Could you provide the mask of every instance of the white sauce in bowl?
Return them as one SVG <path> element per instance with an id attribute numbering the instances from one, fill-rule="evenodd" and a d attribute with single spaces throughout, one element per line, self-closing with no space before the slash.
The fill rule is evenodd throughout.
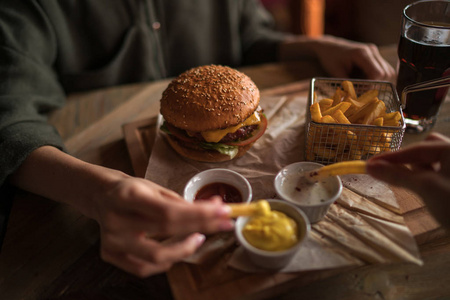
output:
<path id="1" fill-rule="evenodd" d="M 333 188 L 331 183 L 330 185 L 330 181 L 324 180 L 314 183 L 308 183 L 301 172 L 296 174 L 286 174 L 281 183 L 281 189 L 285 197 L 294 202 L 298 203 L 302 205 L 318 205 L 323 204 L 333 197 Z"/>

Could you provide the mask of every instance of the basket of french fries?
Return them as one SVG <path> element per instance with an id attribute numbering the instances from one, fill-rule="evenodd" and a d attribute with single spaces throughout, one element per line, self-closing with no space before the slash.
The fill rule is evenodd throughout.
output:
<path id="1" fill-rule="evenodd" d="M 397 94 L 390 82 L 366 80 L 357 80 L 325 78 L 312 78 L 308 102 L 306 129 L 306 137 L 305 160 L 328 164 L 343 161 L 366 159 L 376 154 L 387 151 L 395 151 L 400 148 L 405 130 L 405 125 L 400 102 Z"/>

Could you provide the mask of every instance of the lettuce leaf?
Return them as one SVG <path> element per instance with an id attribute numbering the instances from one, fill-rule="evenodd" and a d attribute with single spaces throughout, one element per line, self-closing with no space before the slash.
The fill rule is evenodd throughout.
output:
<path id="1" fill-rule="evenodd" d="M 238 154 L 239 150 L 237 146 L 232 146 L 219 143 L 208 143 L 204 142 L 206 143 L 200 143 L 199 145 L 203 148 L 210 150 L 215 150 L 221 153 L 222 154 L 230 156 L 231 160 L 232 159 Z"/>
<path id="2" fill-rule="evenodd" d="M 237 155 L 239 151 L 238 146 L 226 145 L 227 144 L 218 143 L 214 143 L 202 142 L 198 144 L 198 145 L 203 148 L 209 150 L 213 150 L 217 151 L 222 154 L 227 155 L 232 159 Z M 165 121 L 160 127 L 161 131 L 166 133 L 167 134 L 173 135 L 167 127 Z"/>

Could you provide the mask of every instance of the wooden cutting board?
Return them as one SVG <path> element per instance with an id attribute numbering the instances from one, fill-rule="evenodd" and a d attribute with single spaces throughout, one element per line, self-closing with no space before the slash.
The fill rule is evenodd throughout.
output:
<path id="1" fill-rule="evenodd" d="M 292 286 L 305 284 L 337 274 L 344 270 L 339 269 L 289 274 L 283 273 L 248 274 L 227 267 L 227 260 L 234 245 L 230 245 L 230 249 L 223 249 L 208 263 L 197 265 L 182 263 L 177 264 L 168 272 L 168 276 L 174 296 L 177 300 L 186 299 L 213 299 L 217 300 L 226 299 L 234 299 L 240 295 L 246 295 L 246 299 L 265 297 L 278 294 Z M 445 232 L 430 215 L 419 198 L 410 192 L 399 188 L 392 188 L 399 203 L 401 213 L 417 242 L 420 245 L 444 236 Z M 144 178 L 156 131 L 157 118 L 150 118 L 126 124 L 123 129 L 125 139 L 136 176 Z"/>
<path id="2" fill-rule="evenodd" d="M 298 287 L 341 273 L 344 269 L 337 269 L 305 272 L 299 273 L 267 273 L 249 274 L 227 267 L 227 261 L 236 245 L 227 245 L 228 249 L 221 249 L 209 262 L 198 265 L 179 263 L 172 267 L 167 273 L 170 285 L 175 299 L 180 300 L 200 300 L 213 299 L 217 300 L 242 299 L 255 299 L 272 297 L 294 286 Z M 400 207 L 400 211 L 418 244 L 421 245 L 444 236 L 445 232 L 430 215 L 419 198 L 407 190 L 392 187 Z M 157 128 L 157 117 L 124 124 L 123 131 L 133 168 L 136 176 L 144 178 Z M 264 95 L 296 94 L 300 92 L 304 93 L 309 88 L 309 82 L 300 82 L 265 91 Z"/>

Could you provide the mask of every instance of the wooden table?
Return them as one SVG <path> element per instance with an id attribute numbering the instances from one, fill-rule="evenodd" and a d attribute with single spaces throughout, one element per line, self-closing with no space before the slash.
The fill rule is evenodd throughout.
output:
<path id="1" fill-rule="evenodd" d="M 98 252 L 98 225 L 69 207 L 25 192 L 19 192 L 15 199 L 6 236 L 0 257 L 0 299 L 171 299 L 179 294 L 172 277 L 170 285 L 165 273 L 142 280 L 125 273 L 101 261 Z M 345 271 L 339 270 L 307 272 L 301 276 L 293 276 L 268 289 L 264 289 L 241 298 L 268 298 L 274 296 L 278 299 L 422 299 L 450 297 L 450 237 L 440 231 L 437 238 L 419 244 L 425 265 L 421 267 L 409 264 L 371 265 Z M 122 130 L 122 125 L 155 116 L 159 110 L 159 97 L 169 81 L 165 80 L 158 82 L 123 86 L 85 93 L 76 94 L 69 97 L 67 106 L 51 115 L 50 120 L 60 131 L 70 152 L 77 157 L 90 162 L 121 170 L 132 175 L 134 171 Z M 271 64 L 242 68 L 242 72 L 248 73 L 264 93 L 276 95 L 300 93 L 309 77 L 325 75 L 314 61 L 284 64 Z M 435 130 L 450 136 L 450 102 L 446 101 L 442 109 Z M 395 65 L 395 49 L 391 47 L 382 50 L 385 56 Z M 425 135 L 405 135 L 404 145 L 423 139 Z M 260 277 L 261 285 L 264 286 L 264 277 Z"/>

